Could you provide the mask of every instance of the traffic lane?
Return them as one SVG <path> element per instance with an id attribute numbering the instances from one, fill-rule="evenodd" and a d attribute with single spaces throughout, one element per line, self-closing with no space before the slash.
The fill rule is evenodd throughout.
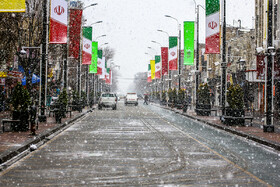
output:
<path id="1" fill-rule="evenodd" d="M 255 175 L 259 178 L 266 181 L 273 186 L 277 186 L 280 180 L 280 169 L 279 165 L 280 157 L 280 152 L 252 141 L 215 128 L 208 125 L 188 118 L 179 114 L 157 107 L 153 106 L 149 106 L 149 109 L 161 116 L 170 122 L 174 124 L 183 131 L 189 133 L 193 137 L 202 142 L 207 146 L 216 151 L 234 163 L 238 165 L 247 170 Z"/>
<path id="2" fill-rule="evenodd" d="M 210 148 L 206 146 L 157 115 L 146 108 L 142 106 L 125 106 L 120 102 L 117 111 L 113 111 L 109 109 L 94 112 L 84 118 L 53 139 L 49 142 L 2 173 L 0 177 L 1 186 L 75 186 L 83 185 L 88 186 L 103 185 L 126 186 L 151 185 L 177 184 L 192 185 L 232 186 L 239 184 L 245 186 L 267 186 L 264 182 L 229 161 Z"/>

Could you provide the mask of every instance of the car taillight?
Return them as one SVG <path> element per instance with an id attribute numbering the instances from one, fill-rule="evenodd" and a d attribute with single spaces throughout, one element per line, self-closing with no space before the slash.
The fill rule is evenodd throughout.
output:
<path id="1" fill-rule="evenodd" d="M 117 101 L 117 99 L 114 100 Z"/>

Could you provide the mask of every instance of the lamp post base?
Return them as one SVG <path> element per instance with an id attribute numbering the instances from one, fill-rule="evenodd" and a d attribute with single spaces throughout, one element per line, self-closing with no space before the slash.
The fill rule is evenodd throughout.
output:
<path id="1" fill-rule="evenodd" d="M 263 132 L 274 132 L 274 126 L 272 125 L 263 125 Z"/>

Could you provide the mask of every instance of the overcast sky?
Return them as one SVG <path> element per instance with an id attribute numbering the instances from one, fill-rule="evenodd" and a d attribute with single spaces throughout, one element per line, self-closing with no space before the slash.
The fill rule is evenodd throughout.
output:
<path id="1" fill-rule="evenodd" d="M 195 21 L 196 17 L 195 11 L 194 0 L 108 0 L 83 0 L 86 6 L 93 3 L 98 3 L 98 5 L 84 10 L 84 16 L 87 21 L 87 25 L 101 20 L 104 23 L 93 25 L 93 34 L 95 38 L 104 34 L 108 36 L 98 39 L 99 45 L 108 42 L 110 47 L 114 49 L 116 53 L 114 59 L 114 63 L 121 66 L 120 71 L 122 77 L 119 81 L 122 88 L 126 91 L 128 85 L 133 81 L 127 78 L 133 78 L 135 73 L 147 71 L 147 65 L 151 57 L 145 54 L 146 52 L 154 56 L 156 51 L 160 55 L 160 46 L 150 41 L 155 40 L 164 46 L 168 46 L 168 38 L 166 34 L 156 31 L 160 29 L 168 32 L 170 36 L 174 36 L 178 35 L 178 28 L 176 20 L 164 17 L 164 15 L 169 15 L 177 19 L 182 26 L 184 21 Z M 234 25 L 239 25 L 232 20 L 241 20 L 243 26 L 249 28 L 253 28 L 254 6 L 254 0 L 227 0 L 227 24 Z M 205 12 L 201 7 L 199 10 L 200 14 L 199 18 L 200 22 L 199 27 L 200 42 L 205 44 Z M 197 3 L 205 7 L 205 0 L 196 0 Z M 147 49 L 151 47 L 156 50 Z"/>

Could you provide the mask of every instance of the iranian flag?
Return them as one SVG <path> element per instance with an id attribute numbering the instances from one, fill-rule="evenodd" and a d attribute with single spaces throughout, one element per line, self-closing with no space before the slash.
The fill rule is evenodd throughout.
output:
<path id="1" fill-rule="evenodd" d="M 106 62 L 105 57 L 102 57 L 101 63 L 102 73 L 99 78 L 101 79 L 105 79 L 106 71 L 106 69 L 105 62 L 106 64 L 105 60 Z"/>
<path id="2" fill-rule="evenodd" d="M 67 43 L 67 30 L 68 6 L 66 1 L 64 0 L 51 0 L 50 22 L 50 38 L 49 36 L 50 41 L 48 42 L 55 44 L 63 44 Z"/>
<path id="3" fill-rule="evenodd" d="M 110 85 L 112 85 L 112 71 L 111 69 L 109 75 Z"/>
<path id="4" fill-rule="evenodd" d="M 90 70 L 89 68 L 89 73 L 97 73 L 97 68 L 98 52 L 98 42 L 92 42 L 92 61 L 90 67 L 89 65 Z"/>
<path id="5" fill-rule="evenodd" d="M 76 58 L 74 59 L 79 59 L 80 43 L 81 33 L 82 15 L 82 10 L 76 9 L 70 9 L 69 14 L 69 35 L 69 57 Z"/>
<path id="6" fill-rule="evenodd" d="M 155 56 L 155 79 L 160 79 L 161 77 L 161 62 L 160 64 L 161 60 L 161 59 L 159 55 Z"/>
<path id="7" fill-rule="evenodd" d="M 105 79 L 105 83 L 109 85 L 110 83 L 110 68 L 106 68 L 106 74 Z"/>
<path id="8" fill-rule="evenodd" d="M 98 54 L 97 67 L 97 75 L 102 75 L 102 50 L 98 50 Z"/>
<path id="9" fill-rule="evenodd" d="M 148 73 L 147 77 L 148 75 L 147 82 L 152 82 L 151 75 L 151 66 L 152 65 L 148 64 Z"/>
<path id="10" fill-rule="evenodd" d="M 206 41 L 205 45 L 206 45 L 205 49 L 205 53 L 208 54 L 219 54 L 220 52 L 220 23 L 219 25 L 220 17 L 220 4 L 219 0 L 207 0 L 205 1 L 206 7 Z"/>
<path id="11" fill-rule="evenodd" d="M 177 37 L 169 37 L 169 70 L 177 70 L 178 64 L 178 52 Z"/>
<path id="12" fill-rule="evenodd" d="M 92 27 L 83 27 L 83 43 L 82 60 L 82 64 L 89 65 L 91 64 L 92 58 Z"/>
<path id="13" fill-rule="evenodd" d="M 162 69 L 162 75 L 168 75 L 168 47 L 162 47 L 161 49 L 161 53 Z"/>

